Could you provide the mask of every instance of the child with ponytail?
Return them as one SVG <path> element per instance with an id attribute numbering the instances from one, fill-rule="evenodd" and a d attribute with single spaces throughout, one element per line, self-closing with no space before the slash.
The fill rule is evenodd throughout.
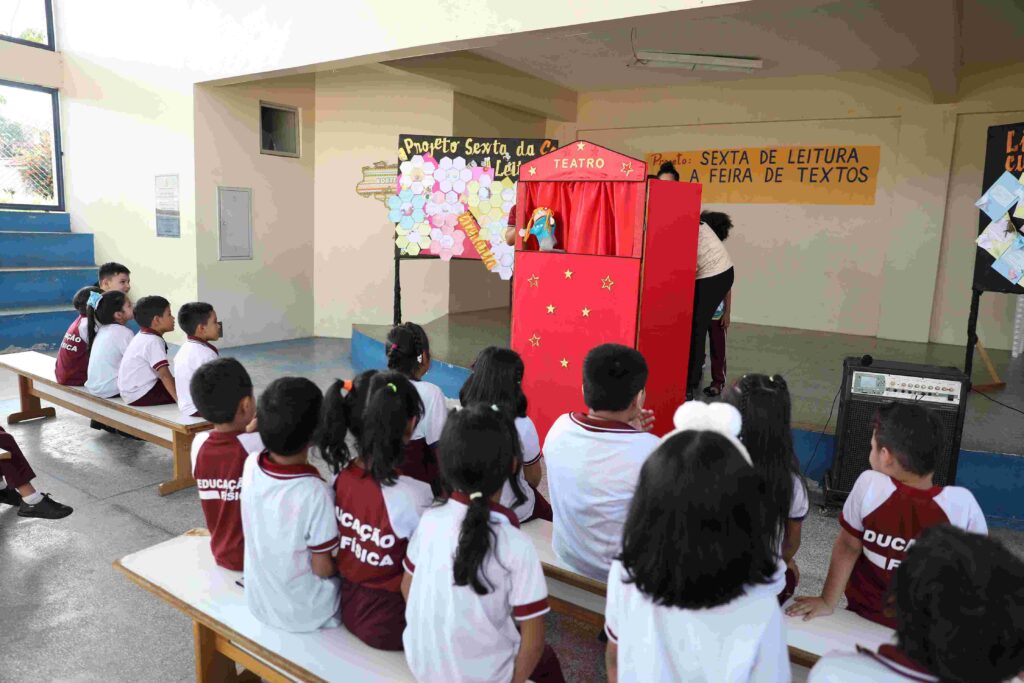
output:
<path id="1" fill-rule="evenodd" d="M 340 540 L 336 563 L 341 579 L 341 619 L 350 632 L 372 647 L 384 650 L 401 650 L 406 608 L 400 588 L 403 573 L 402 564 L 409 541 L 425 509 L 430 506 L 433 498 L 429 485 L 400 473 L 397 468 L 422 411 L 422 401 L 407 377 L 396 372 L 379 373 L 371 370 L 361 374 L 352 382 L 337 381 L 328 389 L 324 399 L 319 448 L 324 459 L 334 471 L 335 512 Z M 350 432 L 356 445 L 355 452 L 350 451 L 347 441 Z"/>
<path id="2" fill-rule="evenodd" d="M 740 438 L 751 456 L 754 467 L 764 479 L 766 488 L 763 502 L 772 545 L 779 549 L 780 563 L 772 584 L 781 605 L 792 596 L 799 581 L 799 569 L 795 561 L 795 555 L 800 546 L 802 522 L 809 510 L 807 488 L 801 476 L 792 440 L 791 413 L 791 399 L 785 379 L 780 375 L 747 374 L 743 376 L 735 386 L 727 392 L 726 400 L 739 410 L 742 416 L 742 429 Z"/>
<path id="3" fill-rule="evenodd" d="M 429 371 L 431 363 L 429 340 L 422 326 L 408 322 L 396 326 L 389 332 L 386 343 L 387 368 L 400 373 L 410 380 L 421 398 L 423 405 L 423 411 L 409 442 L 405 447 L 404 457 L 399 469 L 406 475 L 435 486 L 438 478 L 437 445 L 448 413 L 444 394 L 439 387 L 429 382 L 422 381 L 422 377 Z"/>
<path id="4" fill-rule="evenodd" d="M 125 293 L 117 290 L 111 290 L 101 294 L 92 292 L 87 305 L 88 335 L 90 340 L 90 351 L 87 378 L 84 386 L 91 394 L 103 398 L 111 398 L 119 395 L 117 378 L 122 358 L 132 339 L 134 334 L 125 324 L 134 318 L 133 306 Z"/>
<path id="5" fill-rule="evenodd" d="M 524 371 L 524 364 L 519 354 L 510 349 L 492 346 L 484 349 L 479 353 L 472 367 L 472 373 L 460 391 L 460 401 L 465 405 L 472 403 L 496 404 L 513 417 L 520 444 L 520 457 L 503 488 L 500 504 L 513 510 L 522 524 L 536 518 L 552 522 L 552 510 L 550 505 L 537 489 L 542 477 L 542 456 L 538 432 L 532 420 L 526 415 L 527 399 L 521 387 Z"/>
<path id="6" fill-rule="evenodd" d="M 407 626 L 403 638 L 408 663 L 417 680 L 456 683 L 463 681 L 564 681 L 555 651 L 545 645 L 543 615 L 549 611 L 546 585 L 538 555 L 530 539 L 521 531 L 515 514 L 497 502 L 520 453 L 514 422 L 496 405 L 473 403 L 449 417 L 440 440 L 441 474 L 452 493 L 444 503 L 425 512 L 408 548 L 401 588 L 407 599 Z"/>

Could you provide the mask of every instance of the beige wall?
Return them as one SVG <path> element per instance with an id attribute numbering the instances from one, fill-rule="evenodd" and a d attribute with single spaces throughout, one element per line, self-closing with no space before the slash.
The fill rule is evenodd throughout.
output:
<path id="1" fill-rule="evenodd" d="M 315 314 L 314 327 L 315 335 L 349 337 L 353 322 L 388 324 L 392 323 L 394 225 L 387 220 L 387 209 L 380 201 L 356 195 L 355 187 L 362 178 L 361 168 L 381 160 L 396 161 L 398 135 L 404 133 L 452 135 L 453 94 L 451 89 L 382 67 L 321 73 L 316 75 L 316 173 L 314 197 L 315 233 L 314 284 Z M 401 268 L 403 319 L 424 322 L 449 312 L 449 265 L 438 260 L 402 260 Z"/>
<path id="2" fill-rule="evenodd" d="M 7 41 L 0 41 L 0 79 L 59 89 L 63 84 L 63 55 L 59 52 L 19 44 Z"/>
<path id="3" fill-rule="evenodd" d="M 313 336 L 314 172 L 316 143 L 315 124 L 315 75 L 305 75 L 240 85 L 216 87 L 195 87 L 195 133 L 198 289 L 200 299 L 213 304 L 226 328 L 225 346 Z M 217 200 L 217 186 L 252 188 L 253 260 L 219 260 Z M 301 121 L 300 158 L 260 154 L 259 101 L 298 107 Z"/>
<path id="4" fill-rule="evenodd" d="M 545 136 L 546 118 L 459 93 L 454 94 L 453 134 L 461 136 L 541 138 Z M 462 312 L 510 306 L 510 283 L 502 280 L 486 270 L 478 260 L 463 260 L 453 259 L 450 263 L 450 312 Z"/>
<path id="5" fill-rule="evenodd" d="M 921 341 L 932 339 L 958 344 L 965 342 L 966 308 L 942 304 L 934 292 L 950 288 L 970 292 L 970 276 L 955 272 L 954 264 L 973 263 L 974 248 L 953 248 L 943 262 L 950 265 L 940 272 L 940 250 L 957 233 L 960 243 L 976 234 L 976 217 L 964 223 L 961 213 L 947 215 L 947 184 L 961 162 L 952 152 L 967 113 L 1000 111 L 1024 95 L 1024 81 L 1020 68 L 966 74 L 960 102 L 950 105 L 933 105 L 926 79 L 910 73 L 857 73 L 581 94 L 578 121 L 570 124 L 549 123 L 548 133 L 563 141 L 582 137 L 640 157 L 648 151 L 785 144 L 879 144 L 882 150 L 876 205 L 864 207 L 741 204 L 708 206 L 731 213 L 737 226 L 727 245 L 738 267 L 733 316 L 739 321 Z M 981 327 L 991 348 L 1010 347 L 1010 305 L 990 299 L 982 313 Z M 979 169 L 958 197 L 948 196 L 958 211 L 970 213 L 981 188 Z M 983 156 L 983 146 L 972 152 Z"/>

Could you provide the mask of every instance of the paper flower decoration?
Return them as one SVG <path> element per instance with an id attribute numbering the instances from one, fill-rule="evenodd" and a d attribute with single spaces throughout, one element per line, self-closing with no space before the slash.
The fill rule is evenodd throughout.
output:
<path id="1" fill-rule="evenodd" d="M 502 280 L 509 280 L 512 276 L 514 264 L 514 248 L 502 241 L 499 243 L 492 243 L 492 250 L 497 264 L 490 271 L 499 275 Z"/>
<path id="2" fill-rule="evenodd" d="M 411 160 L 405 161 L 400 164 L 399 186 L 403 189 L 407 189 L 416 195 L 427 194 L 433 190 L 437 165 L 430 156 L 414 155 Z"/>
<path id="3" fill-rule="evenodd" d="M 453 191 L 446 193 L 439 191 L 432 194 L 425 210 L 431 227 L 453 229 L 457 226 L 457 217 L 465 211 L 465 206 L 460 202 L 457 194 Z"/>
<path id="4" fill-rule="evenodd" d="M 454 191 L 459 194 L 465 192 L 467 183 L 472 179 L 473 174 L 472 169 L 467 168 L 465 159 L 461 157 L 454 158 L 444 157 L 439 162 L 436 178 L 439 182 L 439 189 L 446 193 Z"/>
<path id="5" fill-rule="evenodd" d="M 398 236 L 395 241 L 396 246 L 401 250 L 401 253 L 415 256 L 430 246 L 430 225 L 425 222 L 417 222 L 407 228 L 400 224 L 396 227 L 396 232 Z"/>
<path id="6" fill-rule="evenodd" d="M 465 233 L 461 230 L 443 229 L 435 228 L 431 230 L 431 236 L 430 251 L 434 254 L 440 256 L 442 260 L 449 261 L 454 256 L 460 256 L 464 253 L 465 247 Z"/>
<path id="7" fill-rule="evenodd" d="M 388 218 L 391 222 L 402 225 L 406 230 L 411 229 L 414 223 L 422 222 L 426 219 L 424 208 L 427 199 L 422 195 L 415 195 L 411 189 L 404 189 L 399 194 L 389 198 L 387 204 L 389 208 Z"/>

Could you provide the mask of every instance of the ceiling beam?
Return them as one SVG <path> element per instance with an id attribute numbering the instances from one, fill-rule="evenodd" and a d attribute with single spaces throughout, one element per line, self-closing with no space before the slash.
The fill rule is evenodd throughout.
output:
<path id="1" fill-rule="evenodd" d="M 964 0 L 945 0 L 928 7 L 928 22 L 932 45 L 932 54 L 924 55 L 924 69 L 931 86 L 933 101 L 940 104 L 956 102 L 959 94 L 964 49 L 963 24 Z"/>

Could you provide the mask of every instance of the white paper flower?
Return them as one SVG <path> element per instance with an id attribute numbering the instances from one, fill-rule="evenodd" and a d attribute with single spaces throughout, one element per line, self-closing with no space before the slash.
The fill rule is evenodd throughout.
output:
<path id="1" fill-rule="evenodd" d="M 466 185 L 472 178 L 473 174 L 471 169 L 466 167 L 466 162 L 464 158 L 460 157 L 455 158 L 454 160 L 448 157 L 444 157 L 440 160 L 437 174 L 439 182 L 439 186 L 440 190 L 447 193 L 453 191 L 458 194 L 462 194 L 466 189 Z"/>
<path id="2" fill-rule="evenodd" d="M 512 276 L 514 264 L 514 248 L 509 246 L 503 242 L 496 244 L 492 244 L 492 251 L 497 263 L 490 271 L 499 275 L 502 280 L 509 280 Z"/>
<path id="3" fill-rule="evenodd" d="M 414 195 L 428 194 L 433 189 L 436 167 L 434 163 L 424 159 L 423 155 L 414 155 L 412 159 L 401 163 L 399 168 L 400 172 L 399 183 L 402 188 L 411 190 Z"/>
<path id="4" fill-rule="evenodd" d="M 409 229 L 400 224 L 396 229 L 396 233 L 398 236 L 395 241 L 396 246 L 398 246 L 402 253 L 415 256 L 430 245 L 430 234 L 431 230 L 429 224 L 425 222 L 413 224 Z"/>

